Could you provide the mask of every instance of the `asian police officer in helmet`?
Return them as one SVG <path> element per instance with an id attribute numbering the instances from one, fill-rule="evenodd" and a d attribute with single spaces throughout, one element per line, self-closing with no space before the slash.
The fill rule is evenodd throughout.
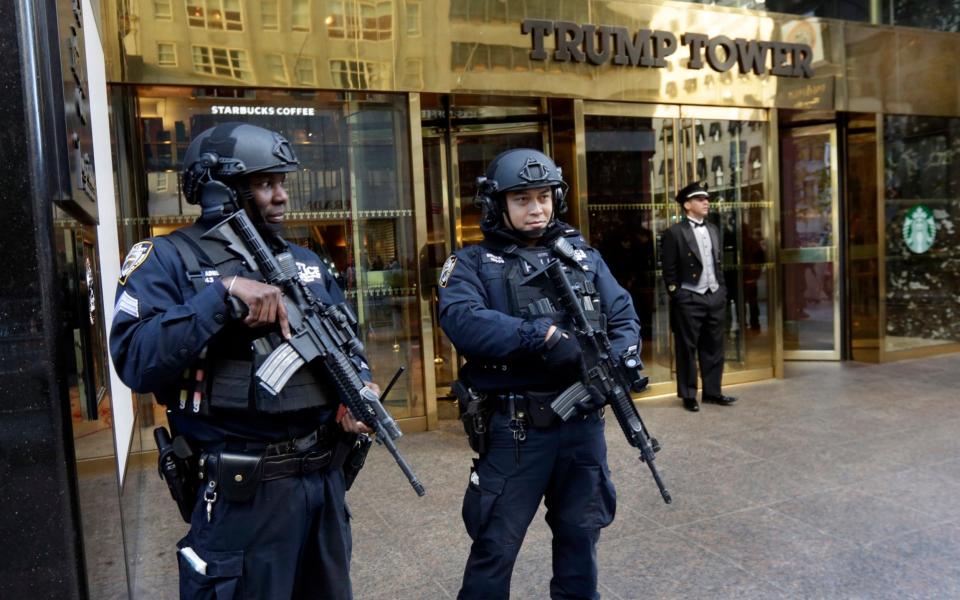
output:
<path id="1" fill-rule="evenodd" d="M 598 252 L 587 244 L 579 232 L 556 217 L 565 210 L 565 185 L 559 168 L 545 154 L 528 148 L 503 152 L 491 162 L 484 178 L 479 179 L 478 201 L 483 208 L 483 242 L 459 250 L 448 258 L 440 274 L 440 325 L 466 360 L 458 384 L 479 392 L 490 412 L 484 447 L 474 462 L 462 507 L 463 520 L 472 543 L 458 598 L 487 600 L 508 597 L 513 566 L 528 527 L 542 499 L 546 498 L 546 520 L 553 533 L 553 574 L 549 589 L 552 598 L 598 598 L 596 547 L 602 529 L 614 519 L 616 498 L 607 463 L 603 415 L 597 406 L 586 404 L 575 417 L 563 423 L 549 406 L 562 390 L 582 378 L 581 347 L 570 331 L 571 324 L 542 278 L 527 278 L 550 260 L 560 259 L 594 326 L 606 328 L 615 353 L 640 346 L 639 323 L 630 296 L 616 281 Z M 562 259 L 554 245 L 565 243 L 570 251 Z"/>
<path id="2" fill-rule="evenodd" d="M 191 529 L 179 543 L 180 598 L 352 598 L 349 570 L 352 542 L 345 497 L 344 446 L 369 429 L 343 410 L 331 381 L 306 369 L 299 370 L 277 396 L 254 385 L 253 372 L 264 356 L 264 342 L 289 337 L 291 328 L 279 289 L 266 283 L 234 250 L 228 240 L 205 234 L 220 219 L 223 194 L 235 198 L 275 254 L 290 252 L 302 280 L 321 303 L 343 304 L 344 296 L 322 260 L 312 251 L 286 242 L 281 236 L 286 204 L 285 176 L 299 167 L 289 143 L 278 133 L 248 124 L 228 123 L 201 132 L 191 143 L 184 157 L 183 190 L 188 202 L 203 204 L 204 214 L 193 227 L 136 243 L 124 262 L 116 295 L 117 309 L 110 337 L 111 354 L 121 379 L 135 391 L 150 392 L 165 407 L 180 466 L 186 473 L 175 497 Z M 365 381 L 372 379 L 369 368 L 360 354 L 352 357 Z M 246 305 L 246 314 L 234 315 L 228 307 L 232 298 Z"/>

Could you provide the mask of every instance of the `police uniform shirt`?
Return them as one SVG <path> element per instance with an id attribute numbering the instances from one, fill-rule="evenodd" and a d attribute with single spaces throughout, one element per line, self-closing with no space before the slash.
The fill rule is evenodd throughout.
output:
<path id="1" fill-rule="evenodd" d="M 714 264 L 712 242 L 706 223 L 687 217 L 696 238 L 703 266 L 703 275 L 698 284 L 694 285 L 687 283 L 683 283 L 681 287 L 690 291 L 700 294 L 705 294 L 708 290 L 715 293 L 719 288 L 719 284 L 716 276 Z"/>
<path id="2" fill-rule="evenodd" d="M 204 271 L 206 285 L 198 293 L 187 276 L 186 267 L 172 242 L 163 236 L 140 242 L 132 248 L 123 264 L 116 294 L 115 312 L 110 337 L 110 352 L 121 380 L 135 391 L 154 394 L 158 402 L 172 408 L 184 403 L 186 410 L 170 410 L 171 421 L 176 421 L 180 432 L 198 440 L 218 440 L 227 435 L 250 439 L 275 440 L 304 435 L 330 416 L 329 409 L 307 409 L 291 413 L 269 414 L 246 411 L 219 411 L 207 417 L 191 412 L 193 397 L 183 397 L 183 374 L 198 366 L 201 353 L 211 340 L 229 325 L 234 328 L 245 328 L 241 323 L 231 323 L 226 290 L 217 271 L 210 269 Z M 305 248 L 287 243 L 298 269 L 300 278 L 321 303 L 338 304 L 345 300 L 337 282 L 316 254 Z M 354 356 L 353 360 L 361 369 L 360 378 L 371 382 L 372 376 L 363 356 Z"/>
<path id="3" fill-rule="evenodd" d="M 471 371 L 472 382 L 481 389 L 522 389 L 528 385 L 532 386 L 557 383 L 556 374 L 546 369 L 531 367 L 531 355 L 536 356 L 543 351 L 545 335 L 553 320 L 544 318 L 526 319 L 512 315 L 505 276 L 509 256 L 480 245 L 471 245 L 461 249 L 449 257 L 442 270 L 439 282 L 439 313 L 441 326 L 461 354 L 471 361 L 501 366 L 500 373 Z M 601 301 L 601 310 L 607 321 L 607 331 L 612 348 L 617 355 L 638 342 L 640 335 L 639 321 L 629 294 L 619 284 L 598 252 L 587 244 L 575 229 L 567 228 L 564 236 L 574 248 L 577 260 L 596 289 Z"/>

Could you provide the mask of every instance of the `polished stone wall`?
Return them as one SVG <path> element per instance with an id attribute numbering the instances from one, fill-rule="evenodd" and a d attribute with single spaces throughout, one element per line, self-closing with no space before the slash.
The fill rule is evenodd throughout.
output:
<path id="1" fill-rule="evenodd" d="M 886 251 L 886 329 L 888 350 L 899 350 L 939 342 L 960 341 L 960 199 L 960 119 L 936 117 L 885 116 L 884 123 Z M 930 242 L 910 244 L 904 236 L 912 234 L 907 222 L 917 210 L 932 217 L 930 230 L 918 224 L 920 236 L 930 235 Z"/>
<path id="2" fill-rule="evenodd" d="M 73 341 L 64 328 L 65 307 L 55 257 L 53 199 L 64 191 L 57 187 L 57 163 L 51 159 L 50 141 L 63 137 L 49 122 L 55 85 L 51 80 L 45 38 L 44 4 L 29 0 L 0 3 L 0 124 L 0 224 L 2 228 L 0 294 L 0 507 L 0 598 L 79 598 L 85 596 L 73 447 L 70 437 L 66 373 Z"/>

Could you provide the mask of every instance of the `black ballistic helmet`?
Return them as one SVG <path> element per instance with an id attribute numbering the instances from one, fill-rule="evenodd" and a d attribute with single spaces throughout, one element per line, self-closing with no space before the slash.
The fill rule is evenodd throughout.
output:
<path id="1" fill-rule="evenodd" d="M 235 122 L 221 124 L 206 130 L 193 139 L 186 151 L 183 162 L 182 189 L 187 201 L 192 204 L 201 204 L 203 185 L 211 181 L 220 181 L 236 192 L 239 179 L 257 173 L 283 173 L 296 171 L 299 163 L 288 141 L 278 133 L 261 127 L 244 123 Z"/>
<path id="2" fill-rule="evenodd" d="M 565 199 L 568 186 L 563 180 L 561 170 L 548 156 L 537 150 L 524 148 L 505 151 L 493 159 L 487 169 L 485 176 L 477 178 L 477 194 L 474 203 L 483 210 L 482 226 L 495 227 L 501 223 L 501 216 L 505 208 L 504 200 L 506 192 L 535 188 L 548 187 L 553 188 L 553 202 L 554 216 L 566 212 L 567 205 Z"/>

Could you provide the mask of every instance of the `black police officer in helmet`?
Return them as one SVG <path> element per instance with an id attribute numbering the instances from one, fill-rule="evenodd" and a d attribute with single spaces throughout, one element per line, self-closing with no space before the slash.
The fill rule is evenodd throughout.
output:
<path id="1" fill-rule="evenodd" d="M 343 471 L 329 459 L 344 430 L 354 433 L 370 431 L 347 412 L 337 425 L 339 402 L 332 385 L 321 376 L 301 369 L 295 376 L 300 393 L 286 389 L 277 396 L 263 395 L 253 383 L 256 342 L 290 336 L 290 328 L 279 289 L 266 283 L 219 238 L 204 235 L 211 226 L 237 208 L 243 208 L 275 253 L 289 252 L 314 296 L 325 304 L 341 304 L 345 297 L 317 254 L 280 238 L 288 196 L 284 187 L 285 176 L 299 168 L 290 144 L 280 134 L 249 124 L 227 122 L 196 135 L 185 153 L 181 187 L 188 201 L 204 207 L 196 225 L 137 243 L 124 263 L 117 291 L 117 308 L 110 336 L 111 354 L 121 379 L 135 391 L 149 392 L 166 408 L 172 435 L 182 437 L 193 450 L 193 460 L 204 456 L 203 476 L 190 519 L 191 529 L 179 544 L 180 598 L 228 597 L 318 597 L 343 599 L 352 597 L 349 573 L 351 543 Z M 233 474 L 218 471 L 230 453 L 237 464 L 259 464 L 266 474 L 266 459 L 297 462 L 303 469 L 274 469 L 249 489 L 249 497 L 225 490 L 226 481 L 256 481 L 258 470 Z M 229 297 L 240 299 L 248 308 L 243 319 L 230 315 Z M 362 356 L 353 357 L 364 380 L 373 379 Z M 213 481 L 216 493 L 206 493 Z"/>

